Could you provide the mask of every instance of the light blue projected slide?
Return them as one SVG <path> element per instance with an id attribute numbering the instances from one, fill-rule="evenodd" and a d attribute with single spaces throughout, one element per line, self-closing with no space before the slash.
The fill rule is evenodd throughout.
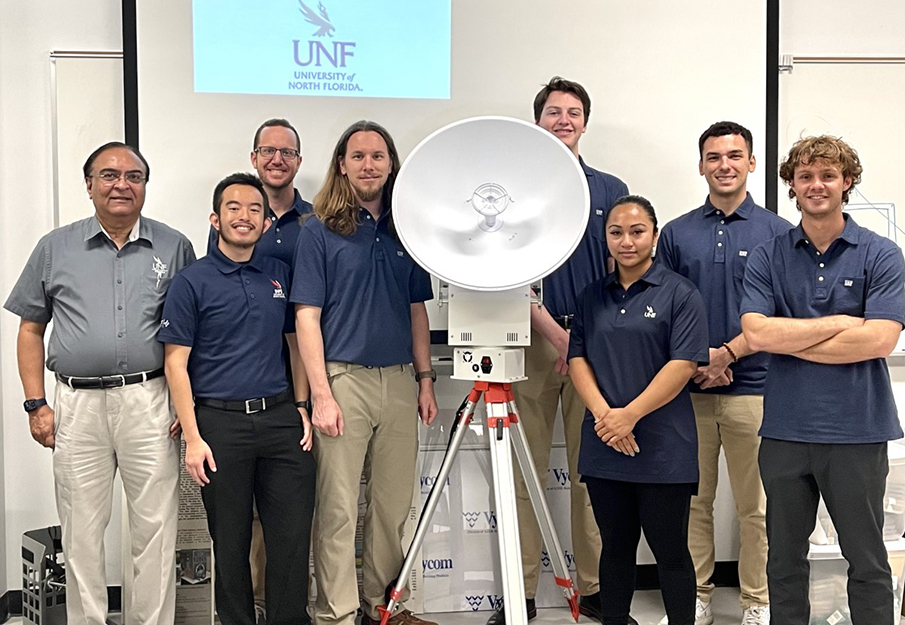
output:
<path id="1" fill-rule="evenodd" d="M 321 96 L 449 99 L 450 89 L 451 0 L 193 0 L 194 88 L 195 92 Z"/>

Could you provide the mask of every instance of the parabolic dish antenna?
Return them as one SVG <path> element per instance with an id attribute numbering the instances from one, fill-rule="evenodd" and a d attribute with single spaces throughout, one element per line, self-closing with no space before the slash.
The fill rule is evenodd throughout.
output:
<path id="1" fill-rule="evenodd" d="M 416 262 L 443 281 L 469 290 L 500 291 L 526 286 L 546 276 L 567 260 L 579 243 L 587 226 L 590 199 L 586 176 L 577 159 L 558 138 L 534 124 L 507 117 L 475 117 L 444 126 L 421 141 L 404 162 L 396 179 L 393 196 L 393 215 L 400 240 Z"/>

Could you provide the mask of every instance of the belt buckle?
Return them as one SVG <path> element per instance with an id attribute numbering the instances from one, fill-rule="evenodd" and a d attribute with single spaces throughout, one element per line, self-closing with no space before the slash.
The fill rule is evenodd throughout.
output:
<path id="1" fill-rule="evenodd" d="M 105 388 L 123 388 L 126 384 L 125 375 L 120 374 L 116 374 L 108 377 L 112 379 L 112 385 Z"/>
<path id="2" fill-rule="evenodd" d="M 266 410 L 266 398 L 257 398 L 255 399 L 250 399 L 245 401 L 245 410 L 246 414 L 253 414 L 261 411 Z"/>

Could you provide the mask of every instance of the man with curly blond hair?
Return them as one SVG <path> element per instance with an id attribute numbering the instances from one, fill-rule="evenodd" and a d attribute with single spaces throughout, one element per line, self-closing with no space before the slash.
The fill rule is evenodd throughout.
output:
<path id="1" fill-rule="evenodd" d="M 808 536 L 812 531 L 821 494 L 834 524 L 842 551 L 848 562 L 848 598 L 852 625 L 891 625 L 895 622 L 891 574 L 883 538 L 883 500 L 887 471 L 887 441 L 902 437 L 885 358 L 893 351 L 905 321 L 905 276 L 902 252 L 893 242 L 857 225 L 843 210 L 852 188 L 859 183 L 862 169 L 857 153 L 840 138 L 819 135 L 797 141 L 779 170 L 801 214 L 800 226 L 756 248 L 749 259 L 744 282 L 745 294 L 741 308 L 743 332 L 751 348 L 773 354 L 766 382 L 759 466 L 767 497 L 768 581 L 772 622 L 784 625 L 803 625 L 809 622 Z"/>

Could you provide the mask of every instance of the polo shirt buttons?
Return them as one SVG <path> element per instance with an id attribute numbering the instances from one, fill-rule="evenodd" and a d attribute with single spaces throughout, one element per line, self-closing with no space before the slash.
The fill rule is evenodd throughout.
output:
<path id="1" fill-rule="evenodd" d="M 824 281 L 824 277 L 822 276 L 818 276 L 818 280 L 819 282 L 823 282 Z"/>
<path id="2" fill-rule="evenodd" d="M 281 239 L 277 239 L 276 242 L 276 243 L 280 244 L 281 243 Z"/>
<path id="3" fill-rule="evenodd" d="M 621 315 L 626 313 L 626 311 L 624 308 L 620 310 Z"/>
<path id="4" fill-rule="evenodd" d="M 721 230 L 719 231 L 718 232 L 719 235 L 723 235 L 723 230 Z"/>
<path id="5" fill-rule="evenodd" d="M 245 282 L 245 284 L 250 284 L 250 280 L 246 279 Z"/>
<path id="6" fill-rule="evenodd" d="M 722 245 L 722 242 L 718 242 L 717 245 L 718 247 L 722 247 L 723 243 Z"/>
<path id="7" fill-rule="evenodd" d="M 721 219 L 719 223 L 722 225 L 725 223 L 724 220 Z"/>
<path id="8" fill-rule="evenodd" d="M 255 294 L 253 293 L 251 293 L 250 296 L 251 299 L 254 299 L 255 298 Z"/>
<path id="9" fill-rule="evenodd" d="M 819 267 L 822 268 L 824 268 L 825 265 L 822 261 L 820 264 L 819 262 Z"/>
<path id="10" fill-rule="evenodd" d="M 378 241 L 379 243 L 380 239 L 378 236 L 376 239 L 377 243 Z"/>

